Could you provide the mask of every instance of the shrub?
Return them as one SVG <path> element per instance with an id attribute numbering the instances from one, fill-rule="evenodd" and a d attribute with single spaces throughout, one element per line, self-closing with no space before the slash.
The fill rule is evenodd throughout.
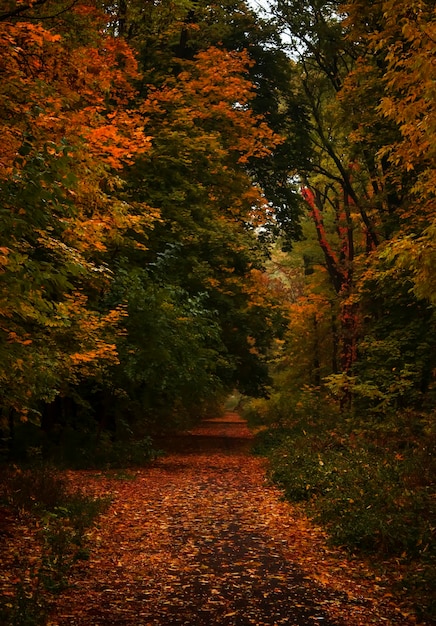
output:
<path id="1" fill-rule="evenodd" d="M 258 414 L 267 427 L 257 435 L 254 450 L 269 457 L 270 479 L 280 487 L 288 500 L 304 503 L 308 513 L 328 530 L 331 541 L 352 551 L 369 554 L 380 564 L 391 558 L 405 566 L 406 574 L 398 584 L 399 593 L 409 593 L 421 616 L 434 616 L 436 612 L 434 602 L 435 534 L 436 505 L 434 486 L 436 471 L 435 441 L 436 435 L 434 415 L 408 410 L 387 415 L 341 415 L 313 389 L 305 388 L 291 398 L 289 392 L 272 394 L 269 402 L 264 401 Z M 251 403 L 251 410 L 256 411 L 256 405 Z"/>
<path id="2" fill-rule="evenodd" d="M 54 468 L 43 466 L 38 468 L 8 471 L 5 475 L 3 482 L 3 500 L 7 507 L 19 517 L 25 512 L 30 518 L 34 518 L 34 531 L 38 534 L 41 552 L 35 565 L 34 555 L 26 555 L 21 563 L 22 579 L 17 583 L 15 597 L 11 602 L 4 602 L 0 609 L 1 622 L 8 626 L 39 626 L 46 623 L 44 592 L 58 592 L 68 585 L 68 574 L 73 563 L 79 559 L 88 558 L 88 549 L 86 539 L 86 531 L 92 524 L 95 519 L 108 505 L 109 500 L 89 497 L 78 490 L 70 490 L 67 482 Z"/>
<path id="3" fill-rule="evenodd" d="M 23 509 L 27 511 L 31 511 L 37 509 L 44 511 L 52 511 L 67 499 L 67 486 L 65 481 L 54 468 L 47 466 L 41 466 L 37 468 L 27 469 L 16 469 L 6 474 L 4 483 L 5 489 L 5 494 L 8 504 L 17 509 Z"/>

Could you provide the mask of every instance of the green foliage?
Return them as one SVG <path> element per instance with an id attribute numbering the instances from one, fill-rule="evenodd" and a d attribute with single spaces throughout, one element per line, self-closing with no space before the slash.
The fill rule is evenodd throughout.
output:
<path id="1" fill-rule="evenodd" d="M 78 544 L 84 540 L 83 534 L 85 529 L 91 525 L 93 521 L 107 506 L 108 502 L 87 496 L 79 490 L 71 490 L 66 480 L 61 476 L 56 468 L 48 465 L 42 465 L 29 468 L 9 470 L 3 477 L 2 495 L 7 505 L 18 511 L 24 510 L 49 520 L 51 516 L 68 520 L 74 532 L 74 543 Z"/>
<path id="2" fill-rule="evenodd" d="M 417 556 L 424 550 L 434 551 L 431 520 L 435 513 L 427 485 L 410 486 L 410 478 L 420 464 L 416 453 L 390 453 L 368 446 L 351 446 L 343 440 L 339 442 L 332 437 L 323 441 L 309 434 L 306 441 L 297 438 L 287 439 L 273 455 L 273 479 L 284 488 L 285 496 L 294 501 L 308 500 L 317 520 L 326 525 L 334 542 L 352 549 L 393 555 Z"/>
<path id="3" fill-rule="evenodd" d="M 38 510 L 41 511 L 52 512 L 66 500 L 67 496 L 67 486 L 65 480 L 57 473 L 55 469 L 48 466 L 44 466 L 39 469 L 30 469 L 11 471 L 3 481 L 6 488 L 6 500 L 8 504 L 18 510 L 22 509 L 28 511 Z"/>
<path id="4" fill-rule="evenodd" d="M 121 414 L 136 418 L 137 423 L 145 417 L 150 421 L 158 422 L 158 428 L 174 427 L 177 423 L 177 412 L 183 420 L 183 410 L 194 410 L 196 406 L 220 393 L 225 371 L 231 367 L 222 342 L 218 315 L 211 309 L 207 293 L 191 296 L 180 288 L 170 286 L 158 277 L 158 285 L 145 270 L 128 271 L 120 269 L 114 284 L 112 296 L 127 301 L 126 331 L 119 341 L 120 366 L 113 369 L 111 382 L 113 401 L 111 412 L 116 421 Z M 155 272 L 165 271 L 166 260 L 159 260 L 159 268 L 155 264 Z M 168 284 L 169 272 L 166 279 Z"/>
<path id="5" fill-rule="evenodd" d="M 101 418 L 107 421 L 101 423 L 92 415 L 86 412 L 82 415 L 76 416 L 74 426 L 68 424 L 57 426 L 51 434 L 46 435 L 42 444 L 41 451 L 42 457 L 50 459 L 60 467 L 77 469 L 139 466 L 144 465 L 155 459 L 159 452 L 153 439 L 148 433 L 152 429 L 150 423 L 142 416 L 140 421 L 131 416 L 127 419 L 123 419 L 118 413 L 121 401 L 115 407 L 114 414 L 109 409 Z M 101 401 L 98 395 L 96 401 Z M 93 394 L 89 394 L 92 401 Z"/>
<path id="6" fill-rule="evenodd" d="M 436 266 L 436 221 L 433 221 L 423 232 L 420 237 L 410 235 L 406 235 L 393 240 L 389 244 L 381 255 L 390 262 L 394 261 L 401 270 L 407 269 L 414 286 L 414 292 L 418 299 L 427 300 L 434 306 L 436 303 L 436 285 L 435 278 L 436 274 L 435 270 Z"/>
<path id="7" fill-rule="evenodd" d="M 145 436 L 141 438 L 132 436 L 130 439 L 116 438 L 112 442 L 107 435 L 99 441 L 93 460 L 89 459 L 85 466 L 126 467 L 140 466 L 149 463 L 161 454 L 153 440 L 150 436 Z"/>
<path id="8" fill-rule="evenodd" d="M 361 315 L 365 321 L 361 324 L 362 337 L 357 345 L 357 358 L 348 382 L 350 390 L 354 395 L 354 407 L 357 412 L 367 411 L 381 417 L 391 412 L 406 408 L 430 408 L 434 402 L 434 392 L 432 388 L 432 373 L 436 364 L 433 347 L 436 335 L 434 312 L 427 302 L 416 299 L 411 291 L 412 282 L 410 272 L 400 270 L 384 259 L 382 254 L 380 259 L 375 257 L 359 284 Z"/>
<path id="9" fill-rule="evenodd" d="M 436 468 L 434 459 L 435 435 L 433 418 L 427 415 L 405 410 L 400 414 L 391 414 L 389 418 L 371 420 L 367 414 L 359 420 L 320 410 L 316 418 L 310 410 L 297 416 L 290 410 L 286 421 L 281 413 L 279 421 L 271 424 L 276 410 L 272 403 L 268 416 L 271 425 L 258 434 L 255 449 L 270 459 L 270 479 L 283 489 L 284 496 L 291 501 L 302 503 L 315 520 L 326 528 L 333 542 L 354 552 L 376 555 L 378 560 L 396 558 L 410 569 L 410 576 L 404 583 L 404 587 L 425 615 L 431 613 L 432 575 L 436 560 L 436 550 L 434 530 L 435 508 L 434 477 Z"/>
<path id="10" fill-rule="evenodd" d="M 58 263 L 58 254 L 62 254 L 60 243 L 55 241 L 61 227 L 60 216 L 67 218 L 73 209 L 66 199 L 66 188 L 62 183 L 49 186 L 49 179 L 63 180 L 71 160 L 63 150 L 64 146 L 54 158 L 46 151 L 41 153 L 34 150 L 32 144 L 28 141 L 21 146 L 29 153 L 23 167 L 9 180 L 0 182 L 0 189 L 2 197 L 2 231 L 0 243 L 8 251 L 0 287 L 0 316 L 8 322 L 1 332 L 0 345 L 2 367 L 0 371 L 0 382 L 9 393 L 3 393 L 3 406 L 24 410 L 33 404 L 33 397 L 50 400 L 55 394 L 55 389 L 59 382 L 60 359 L 49 349 L 53 336 L 65 328 L 60 312 L 60 302 L 72 288 L 71 278 L 83 273 L 79 257 L 75 261 L 65 258 L 69 255 L 65 246 L 64 267 Z M 50 230 L 51 250 L 49 239 L 44 237 L 44 230 Z M 27 218 L 30 213 L 32 221 Z"/>

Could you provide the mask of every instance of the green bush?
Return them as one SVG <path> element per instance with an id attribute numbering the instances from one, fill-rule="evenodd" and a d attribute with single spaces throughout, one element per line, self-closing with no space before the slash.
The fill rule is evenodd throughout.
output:
<path id="1" fill-rule="evenodd" d="M 328 441 L 312 434 L 305 437 L 287 437 L 271 455 L 271 476 L 273 481 L 281 486 L 286 497 L 293 501 L 307 501 L 315 518 L 328 527 L 332 540 L 351 549 L 395 555 L 406 553 L 410 556 L 415 556 L 432 543 L 431 516 L 435 513 L 431 496 L 426 486 L 409 488 L 407 479 L 413 467 L 413 453 L 407 459 L 404 455 L 383 452 L 376 448 L 369 450 L 363 441 L 348 447 L 342 442 Z"/>
<path id="2" fill-rule="evenodd" d="M 40 592 L 38 588 L 34 589 L 30 584 L 18 583 L 16 593 L 13 603 L 8 603 L 3 606 L 0 601 L 0 623 L 6 626 L 46 626 L 48 617 L 46 607 Z"/>
<path id="3" fill-rule="evenodd" d="M 394 458 L 382 458 L 378 455 L 364 450 L 357 450 L 345 457 L 343 466 L 338 473 L 336 483 L 326 497 L 313 505 L 316 518 L 327 526 L 334 541 L 353 549 L 399 556 L 406 553 L 409 557 L 418 556 L 423 548 L 431 542 L 431 523 L 427 514 L 430 502 L 425 489 L 409 490 L 405 484 L 406 477 L 405 468 Z"/>
<path id="4" fill-rule="evenodd" d="M 303 503 L 309 515 L 328 530 L 332 542 L 356 553 L 371 554 L 375 562 L 387 562 L 392 559 L 405 565 L 407 573 L 397 589 L 401 593 L 409 593 L 420 615 L 429 617 L 436 614 L 434 602 L 435 534 L 436 505 L 434 483 L 436 472 L 436 457 L 435 453 L 436 431 L 433 415 L 407 410 L 387 416 L 341 415 L 326 401 L 322 410 L 323 397 L 313 389 L 304 389 L 291 400 L 287 394 L 272 394 L 270 402 L 264 401 L 259 408 L 255 403 L 249 404 L 250 411 L 257 412 L 258 421 L 266 426 L 257 434 L 254 450 L 268 457 L 270 479 L 283 490 L 284 497 L 291 501 Z"/>
<path id="5" fill-rule="evenodd" d="M 328 467 L 319 453 L 314 452 L 307 454 L 301 447 L 293 446 L 292 440 L 289 436 L 283 442 L 279 449 L 272 454 L 272 479 L 284 489 L 285 496 L 292 501 L 307 501 L 315 495 L 326 494 L 334 488 L 338 471 L 337 467 Z"/>
<path id="6" fill-rule="evenodd" d="M 76 469 L 103 468 L 116 468 L 145 465 L 156 458 L 161 452 L 155 448 L 153 439 L 149 436 L 137 435 L 131 432 L 117 432 L 115 436 L 108 431 L 104 431 L 98 435 L 94 432 L 82 432 L 67 428 L 64 434 L 64 442 L 53 450 L 49 456 L 60 466 Z"/>

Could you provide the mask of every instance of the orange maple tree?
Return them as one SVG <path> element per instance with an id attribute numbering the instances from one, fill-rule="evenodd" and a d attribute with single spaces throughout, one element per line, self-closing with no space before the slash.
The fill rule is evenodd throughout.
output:
<path id="1" fill-rule="evenodd" d="M 144 134 L 142 115 L 128 107 L 135 94 L 132 82 L 138 75 L 137 63 L 132 52 L 124 42 L 105 33 L 105 17 L 93 2 L 79 2 L 65 11 L 61 5 L 36 2 L 25 5 L 11 3 L 10 10 L 0 16 L 0 68 L 3 78 L 0 88 L 0 130 L 3 140 L 0 155 L 0 177 L 3 193 L 1 320 L 4 358 L 1 379 L 11 389 L 5 398 L 6 404 L 24 414 L 37 397 L 48 400 L 81 370 L 85 375 L 92 366 L 116 361 L 113 339 L 119 312 L 99 313 L 89 305 L 89 289 L 102 288 L 108 281 L 109 274 L 101 263 L 109 241 L 118 240 L 129 229 L 142 231 L 150 227 L 155 215 L 148 207 L 121 202 L 114 191 L 123 185 L 118 172 L 138 154 L 148 149 L 150 139 Z M 50 9 L 54 16 L 47 20 L 44 11 Z M 110 325 L 112 338 L 104 339 Z"/>

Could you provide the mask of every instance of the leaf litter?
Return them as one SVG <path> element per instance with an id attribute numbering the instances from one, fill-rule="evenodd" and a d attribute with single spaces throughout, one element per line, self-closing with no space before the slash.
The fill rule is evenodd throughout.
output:
<path id="1" fill-rule="evenodd" d="M 387 591 L 386 581 L 376 580 L 370 566 L 328 546 L 326 534 L 305 517 L 301 509 L 283 501 L 280 491 L 266 482 L 264 461 L 243 451 L 223 452 L 212 447 L 209 451 L 172 452 L 145 468 L 129 470 L 129 477 L 120 478 L 115 472 L 76 471 L 67 473 L 69 481 L 97 497 L 111 495 L 113 503 L 90 532 L 92 550 L 89 561 L 75 564 L 70 576 L 70 587 L 51 599 L 49 626 L 204 626 L 214 624 L 229 626 L 309 626 L 313 624 L 328 626 L 368 626 L 372 624 L 410 625 L 416 623 L 415 616 L 401 608 Z M 199 429 L 203 438 L 205 427 L 213 437 L 214 424 L 203 425 Z M 229 425 L 229 436 L 242 436 L 240 423 L 234 431 Z M 224 425 L 219 422 L 220 436 Z"/>

